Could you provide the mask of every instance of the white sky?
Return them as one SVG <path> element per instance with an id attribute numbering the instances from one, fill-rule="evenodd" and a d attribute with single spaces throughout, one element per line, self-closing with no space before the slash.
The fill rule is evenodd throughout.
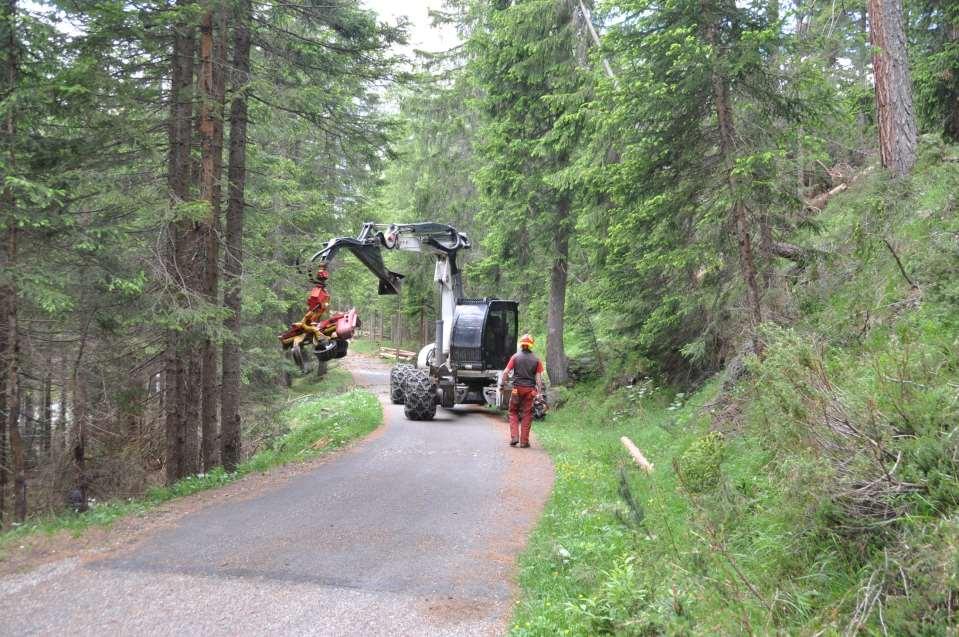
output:
<path id="1" fill-rule="evenodd" d="M 459 39 L 454 28 L 449 25 L 434 29 L 429 13 L 430 9 L 442 9 L 442 0 L 360 0 L 361 4 L 376 11 L 384 22 L 395 23 L 398 17 L 405 16 L 409 19 L 409 37 L 410 43 L 405 53 L 411 53 L 414 48 L 430 52 L 437 52 L 447 50 L 459 44 Z M 21 0 L 21 6 L 29 11 L 44 11 L 49 9 L 32 0 Z M 61 23 L 60 28 L 68 33 L 72 32 L 71 25 Z"/>
<path id="2" fill-rule="evenodd" d="M 447 50 L 460 43 L 454 27 L 448 25 L 438 28 L 432 27 L 429 9 L 437 10 L 442 8 L 442 0 L 361 0 L 362 4 L 378 13 L 383 21 L 394 23 L 399 16 L 405 16 L 410 20 L 409 31 L 410 49 L 418 49 L 431 52 L 435 52 Z"/>

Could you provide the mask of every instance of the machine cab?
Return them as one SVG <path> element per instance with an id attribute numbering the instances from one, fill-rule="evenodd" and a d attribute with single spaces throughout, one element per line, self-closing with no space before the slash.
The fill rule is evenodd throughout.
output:
<path id="1" fill-rule="evenodd" d="M 511 355 L 516 351 L 517 341 L 518 303 L 514 300 L 484 299 L 460 299 L 457 303 L 452 329 L 450 354 L 453 365 L 456 369 L 483 371 L 504 369 Z"/>

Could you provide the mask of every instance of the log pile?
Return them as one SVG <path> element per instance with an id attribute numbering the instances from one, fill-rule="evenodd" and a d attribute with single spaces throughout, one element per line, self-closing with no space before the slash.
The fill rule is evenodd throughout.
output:
<path id="1" fill-rule="evenodd" d="M 399 362 L 410 362 L 416 359 L 417 354 L 414 352 L 392 347 L 380 347 L 378 353 L 380 357 Z"/>

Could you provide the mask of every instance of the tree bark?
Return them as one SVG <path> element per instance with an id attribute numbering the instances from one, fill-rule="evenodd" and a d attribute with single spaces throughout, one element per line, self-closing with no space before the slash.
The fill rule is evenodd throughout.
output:
<path id="1" fill-rule="evenodd" d="M 558 203 L 553 241 L 553 262 L 551 271 L 547 321 L 547 333 L 546 368 L 551 384 L 562 385 L 568 381 L 568 367 L 564 344 L 565 305 L 568 273 L 569 231 L 568 225 L 570 212 L 570 202 L 568 196 L 563 195 Z"/>
<path id="2" fill-rule="evenodd" d="M 222 11 L 209 9 L 204 15 L 200 28 L 200 69 L 201 105 L 199 127 L 201 146 L 200 198 L 208 205 L 208 216 L 201 229 L 205 251 L 203 294 L 211 305 L 216 303 L 218 292 L 220 204 L 221 191 L 220 182 L 222 171 L 224 76 L 225 65 L 224 16 Z M 217 359 L 215 346 L 211 338 L 206 337 L 203 344 L 202 365 L 201 462 L 204 472 L 213 468 L 217 458 Z"/>
<path id="3" fill-rule="evenodd" d="M 191 329 L 181 332 L 170 330 L 167 336 L 167 348 L 165 360 L 165 412 L 164 416 L 167 448 L 166 475 L 168 483 L 195 472 L 198 460 L 197 439 L 200 363 Z M 192 90 L 195 42 L 195 28 L 181 19 L 175 24 L 170 92 L 171 113 L 169 131 L 168 176 L 171 204 L 174 209 L 190 199 L 192 176 L 191 159 L 193 94 Z M 196 223 L 189 219 L 181 221 L 175 216 L 168 226 L 168 249 L 165 255 L 167 275 L 177 297 L 181 298 L 199 291 L 203 264 L 199 257 L 201 251 Z M 177 0 L 177 9 L 193 5 L 193 0 Z"/>
<path id="4" fill-rule="evenodd" d="M 959 142 L 959 77 L 959 70 L 953 68 L 952 75 L 952 88 L 949 94 L 950 103 L 944 129 L 944 133 L 946 138 L 954 142 Z M 946 26 L 948 42 L 953 46 L 959 45 L 959 12 L 952 12 L 952 21 Z"/>
<path id="5" fill-rule="evenodd" d="M 0 360 L 0 528 L 2 528 L 4 520 L 6 487 L 9 482 L 9 467 L 7 457 L 7 384 L 6 367 Z M 6 314 L 0 306 L 0 352 L 6 353 L 6 337 L 7 333 L 6 320 Z"/>
<path id="6" fill-rule="evenodd" d="M 881 163 L 893 176 L 900 177 L 909 173 L 915 164 L 917 151 L 917 128 L 912 99 L 912 88 L 907 59 L 906 41 L 901 0 L 868 0 L 868 9 L 870 24 L 870 41 L 873 47 L 873 65 Z"/>
<path id="7" fill-rule="evenodd" d="M 19 375 L 18 292 L 15 278 L 18 234 L 16 215 L 17 202 L 10 187 L 5 185 L 2 195 L 4 216 L 3 265 L 5 283 L 0 291 L 0 304 L 4 317 L 4 349 L 3 353 L 5 422 L 9 443 L 14 486 L 14 519 L 20 523 L 26 518 L 26 490 L 24 445 L 19 431 L 20 399 Z M 0 27 L 3 31 L 3 46 L 5 58 L 2 99 L 8 99 L 16 90 L 19 79 L 19 45 L 16 35 L 17 0 L 5 0 L 0 13 Z M 15 101 L 10 99 L 3 125 L 3 137 L 9 170 L 14 170 L 16 165 L 15 141 L 16 127 Z"/>
<path id="8" fill-rule="evenodd" d="M 82 348 L 76 359 L 71 376 L 72 393 L 74 402 L 74 425 L 71 432 L 72 436 L 70 447 L 74 470 L 74 488 L 79 497 L 71 498 L 74 507 L 81 512 L 87 509 L 88 496 L 87 489 L 87 479 L 85 467 L 85 453 L 86 431 L 88 414 L 86 388 L 80 370 Z"/>
<path id="9" fill-rule="evenodd" d="M 3 297 L 5 302 L 6 351 L 4 353 L 6 388 L 5 402 L 7 407 L 6 424 L 9 439 L 14 487 L 14 507 L 13 514 L 15 522 L 22 522 L 26 519 L 27 507 L 26 495 L 27 491 L 25 468 L 25 449 L 19 426 L 20 416 L 19 352 L 17 291 L 15 283 L 11 282 L 5 286 Z M 16 264 L 17 244 L 17 230 L 14 225 L 6 230 L 5 253 L 5 265 L 10 273 Z M 5 199 L 10 203 L 14 203 L 11 196 Z"/>
<path id="10" fill-rule="evenodd" d="M 761 354 L 762 346 L 757 329 L 762 321 L 761 303 L 757 280 L 757 273 L 751 239 L 749 214 L 739 189 L 739 185 L 733 170 L 735 158 L 735 126 L 727 79 L 722 68 L 723 60 L 723 52 L 718 40 L 719 16 L 715 16 L 707 22 L 705 36 L 713 55 L 712 90 L 720 142 L 720 151 L 726 172 L 726 180 L 732 202 L 732 219 L 736 235 L 741 273 L 746 287 L 747 312 L 750 326 L 750 334 L 756 353 Z M 714 14 L 715 6 L 708 6 L 704 1 L 703 8 L 706 15 Z"/>
<path id="11" fill-rule="evenodd" d="M 48 458 L 51 448 L 52 426 L 53 422 L 52 413 L 52 386 L 53 384 L 51 367 L 52 365 L 52 360 L 48 360 L 48 368 L 44 376 L 42 396 L 41 421 L 41 443 L 44 456 Z"/>
<path id="12" fill-rule="evenodd" d="M 242 245 L 245 201 L 247 128 L 247 94 L 250 70 L 250 32 L 251 0 L 244 0 L 237 6 L 234 33 L 232 96 L 230 118 L 230 141 L 228 175 L 229 196 L 226 215 L 226 248 L 224 258 L 224 305 L 231 313 L 224 323 L 230 337 L 223 343 L 222 360 L 221 420 L 220 443 L 222 464 L 227 471 L 235 470 L 241 458 L 241 420 L 239 411 L 241 360 L 240 340 L 243 255 Z"/>

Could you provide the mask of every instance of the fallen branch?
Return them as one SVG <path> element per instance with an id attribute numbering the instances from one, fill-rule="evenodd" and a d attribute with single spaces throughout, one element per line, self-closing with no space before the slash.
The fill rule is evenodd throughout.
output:
<path id="1" fill-rule="evenodd" d="M 827 204 L 830 198 L 846 190 L 849 186 L 845 183 L 841 183 L 832 189 L 804 202 L 807 209 L 809 209 L 821 212 Z"/>
<path id="2" fill-rule="evenodd" d="M 883 238 L 883 241 L 895 260 L 898 267 L 902 275 L 910 285 L 912 289 L 918 289 L 919 287 L 908 275 L 898 255 L 892 246 L 888 239 Z"/>
<path id="3" fill-rule="evenodd" d="M 805 264 L 810 258 L 812 251 L 801 246 L 785 242 L 776 241 L 770 243 L 768 247 L 770 254 L 791 260 L 799 264 Z"/>
<path id="4" fill-rule="evenodd" d="M 622 436 L 620 440 L 637 464 L 645 473 L 649 474 L 653 472 L 654 466 L 645 457 L 642 453 L 628 437 Z"/>

